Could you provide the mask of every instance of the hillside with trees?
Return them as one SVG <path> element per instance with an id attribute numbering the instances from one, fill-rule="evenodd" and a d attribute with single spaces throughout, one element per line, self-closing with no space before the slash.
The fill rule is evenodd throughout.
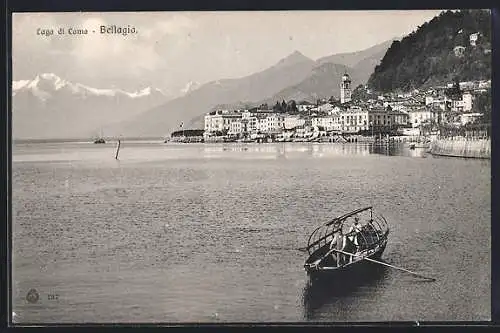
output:
<path id="1" fill-rule="evenodd" d="M 401 91 L 409 91 L 413 89 L 434 85 L 440 85 L 457 79 L 461 81 L 480 80 L 487 80 L 491 78 L 491 14 L 489 10 L 463 10 L 459 11 L 446 11 L 420 26 L 417 30 L 405 37 L 400 41 L 393 42 L 380 63 L 375 69 L 368 82 L 368 87 L 378 92 Z M 477 33 L 478 38 L 475 44 L 470 40 L 470 36 Z"/>

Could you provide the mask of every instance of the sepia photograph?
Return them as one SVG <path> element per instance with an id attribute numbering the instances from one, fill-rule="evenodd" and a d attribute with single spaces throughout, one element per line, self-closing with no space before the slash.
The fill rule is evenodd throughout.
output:
<path id="1" fill-rule="evenodd" d="M 139 12 L 17 12 L 12 14 L 11 151 L 11 322 L 16 325 L 151 323 L 156 324 L 300 323 L 458 322 L 491 321 L 491 120 L 492 22 L 490 9 L 439 10 L 181 11 Z"/>

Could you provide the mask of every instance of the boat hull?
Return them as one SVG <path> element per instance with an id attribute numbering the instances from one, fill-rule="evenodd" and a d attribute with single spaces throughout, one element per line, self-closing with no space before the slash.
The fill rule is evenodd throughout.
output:
<path id="1" fill-rule="evenodd" d="M 329 276 L 340 273 L 344 273 L 352 270 L 357 267 L 365 265 L 364 264 L 368 262 L 364 258 L 352 262 L 348 264 L 338 267 L 322 267 L 312 268 L 305 265 L 305 268 L 309 276 Z M 376 260 L 380 259 L 382 255 L 385 250 L 387 244 L 387 240 L 378 246 L 378 248 L 371 254 L 364 257 Z"/>

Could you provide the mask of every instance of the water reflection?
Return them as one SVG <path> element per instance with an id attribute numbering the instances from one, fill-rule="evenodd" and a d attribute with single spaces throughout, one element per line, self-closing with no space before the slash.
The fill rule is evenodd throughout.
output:
<path id="1" fill-rule="evenodd" d="M 387 267 L 367 262 L 364 262 L 345 271 L 326 273 L 319 276 L 310 276 L 303 291 L 303 302 L 304 318 L 307 320 L 319 320 L 321 315 L 329 312 L 324 308 L 339 308 L 339 312 L 346 311 L 345 306 L 345 301 L 354 300 L 358 302 L 363 302 L 363 298 L 369 298 L 376 288 L 383 284 L 388 272 Z"/>
<path id="2" fill-rule="evenodd" d="M 203 156 L 211 158 L 216 157 L 240 156 L 238 157 L 249 156 L 243 154 L 250 154 L 254 157 L 259 153 L 261 157 L 274 158 L 285 158 L 304 157 L 304 154 L 314 158 L 324 158 L 349 155 L 366 156 L 373 154 L 390 156 L 427 157 L 427 149 L 423 148 L 417 148 L 413 150 L 401 143 L 385 145 L 364 144 L 348 143 L 344 144 L 330 143 L 271 143 L 269 144 L 215 144 L 203 146 Z"/>

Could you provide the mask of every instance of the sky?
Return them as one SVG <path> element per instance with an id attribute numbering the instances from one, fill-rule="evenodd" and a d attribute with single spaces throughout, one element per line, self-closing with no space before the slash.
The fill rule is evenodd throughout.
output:
<path id="1" fill-rule="evenodd" d="M 152 86 L 174 94 L 190 81 L 204 83 L 218 79 L 242 77 L 265 69 L 297 50 L 313 60 L 333 54 L 362 50 L 391 39 L 401 37 L 415 30 L 422 24 L 439 14 L 441 10 L 425 10 L 421 11 L 278 11 L 256 12 L 147 12 L 123 13 L 13 13 L 12 46 L 13 80 L 31 79 L 40 73 L 53 73 L 65 79 L 101 88 L 117 87 L 131 91 Z M 119 34 L 100 34 L 100 25 L 123 27 L 135 27 L 137 33 L 124 36 Z M 68 28 L 89 30 L 87 35 L 67 35 Z M 54 34 L 50 36 L 40 35 L 38 29 L 52 30 Z M 64 35 L 58 35 L 57 30 L 62 27 L 67 31 Z"/>

